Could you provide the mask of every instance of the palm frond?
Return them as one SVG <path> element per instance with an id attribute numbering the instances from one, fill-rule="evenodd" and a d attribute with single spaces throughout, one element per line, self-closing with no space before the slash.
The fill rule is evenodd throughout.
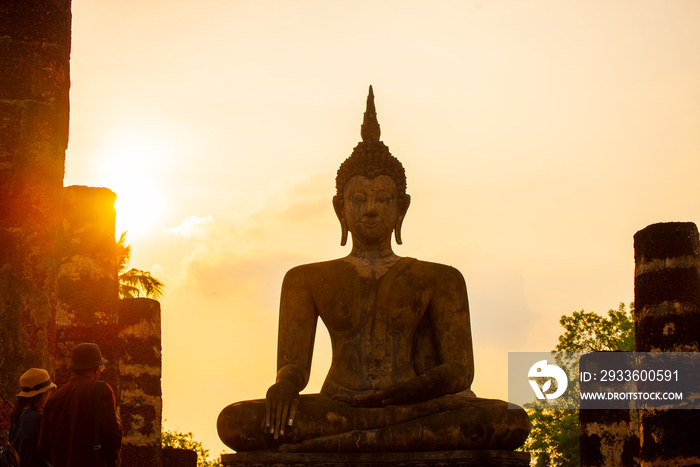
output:
<path id="1" fill-rule="evenodd" d="M 126 244 L 126 236 L 128 231 L 121 232 L 121 234 L 119 239 L 116 244 L 116 250 L 118 269 L 119 275 L 127 268 L 129 263 L 131 250 L 131 246 Z"/>
<path id="2" fill-rule="evenodd" d="M 165 284 L 156 278 L 152 276 L 150 272 L 133 268 L 119 275 L 119 282 L 125 286 L 130 296 L 140 297 L 141 296 L 153 298 L 157 300 L 161 299 L 164 293 Z"/>
<path id="3" fill-rule="evenodd" d="M 127 270 L 130 258 L 131 246 L 126 244 L 126 239 L 127 231 L 123 231 L 120 237 L 116 244 L 116 251 L 118 267 L 119 293 L 120 298 L 128 298 L 149 297 L 158 300 L 162 299 L 164 294 L 165 284 L 156 278 L 152 276 L 150 272 L 141 270 L 134 268 Z"/>

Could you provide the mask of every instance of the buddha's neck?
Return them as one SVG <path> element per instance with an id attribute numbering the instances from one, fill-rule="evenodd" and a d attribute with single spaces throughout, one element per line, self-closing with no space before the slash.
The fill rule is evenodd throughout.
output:
<path id="1" fill-rule="evenodd" d="M 353 247 L 349 256 L 353 258 L 369 265 L 380 264 L 390 261 L 397 258 L 391 247 L 391 238 L 387 241 L 376 244 L 368 244 L 357 241 L 353 241 Z"/>

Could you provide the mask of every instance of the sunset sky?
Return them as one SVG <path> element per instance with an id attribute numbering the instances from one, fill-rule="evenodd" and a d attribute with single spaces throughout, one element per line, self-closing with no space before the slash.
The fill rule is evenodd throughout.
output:
<path id="1" fill-rule="evenodd" d="M 65 185 L 105 186 L 117 192 L 117 234 L 127 229 L 134 267 L 149 270 L 168 285 L 162 304 L 164 427 L 192 433 L 215 455 L 224 449 L 216 433 L 216 418 L 223 407 L 235 401 L 261 397 L 274 380 L 279 289 L 285 272 L 294 265 L 346 256 L 350 247 L 340 247 L 340 230 L 331 205 L 336 170 L 358 142 L 368 87 L 372 83 L 383 140 L 405 166 L 412 200 L 397 253 L 455 266 L 464 274 L 469 292 L 476 361 L 475 393 L 483 397 L 507 399 L 507 352 L 552 350 L 560 333 L 559 316 L 581 309 L 603 313 L 633 299 L 633 234 L 652 222 L 700 220 L 700 1 L 573 1 L 475 0 L 441 1 L 73 0 L 70 140 L 66 158 Z M 328 335 L 319 333 L 309 393 L 318 391 L 330 361 Z"/>

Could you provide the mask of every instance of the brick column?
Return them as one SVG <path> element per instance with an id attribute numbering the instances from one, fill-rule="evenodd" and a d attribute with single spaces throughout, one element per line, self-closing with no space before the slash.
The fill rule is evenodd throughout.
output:
<path id="1" fill-rule="evenodd" d="M 93 342 L 98 344 L 104 356 L 109 362 L 102 378 L 118 393 L 119 389 L 118 374 L 119 348 L 118 337 L 118 287 L 115 231 L 115 216 L 114 203 L 117 196 L 109 189 L 80 186 L 72 186 L 64 188 L 64 244 L 62 250 L 62 259 L 58 282 L 58 295 L 59 301 L 56 322 L 57 342 L 56 361 L 56 382 L 60 385 L 70 379 L 72 372 L 66 369 L 70 359 L 70 349 L 80 342 Z"/>
<path id="2" fill-rule="evenodd" d="M 163 449 L 162 453 L 163 461 L 163 467 L 197 467 L 197 453 L 192 450 L 168 447 Z"/>
<path id="3" fill-rule="evenodd" d="M 639 467 L 639 415 L 632 400 L 628 405 L 630 409 L 619 408 L 619 400 L 613 402 L 581 400 L 579 415 L 580 433 L 580 467 Z M 608 363 L 619 362 L 611 367 L 618 368 L 625 368 L 630 366 L 632 359 L 629 353 L 611 351 L 594 354 L 581 355 L 580 368 L 590 372 L 600 374 L 601 368 L 609 368 Z M 597 380 L 579 382 L 581 392 L 591 392 L 604 391 L 609 388 L 608 384 Z M 636 391 L 636 383 L 628 382 L 625 391 Z M 601 365 L 605 361 L 606 365 Z"/>
<path id="4" fill-rule="evenodd" d="M 138 467 L 144 465 L 159 467 L 161 463 L 162 394 L 161 387 L 161 327 L 159 302 L 148 298 L 120 299 L 119 306 L 119 336 L 122 349 L 119 363 L 121 391 L 119 400 L 121 419 L 124 430 L 121 467 Z"/>
<path id="5" fill-rule="evenodd" d="M 655 223 L 636 233 L 634 237 L 635 259 L 635 314 L 636 352 L 698 352 L 700 341 L 700 243 L 698 231 L 694 223 Z M 700 410 L 672 410 L 656 409 L 652 410 L 641 410 L 641 466 L 654 466 L 700 465 L 700 445 L 697 438 L 697 428 L 700 424 Z"/>
<path id="6" fill-rule="evenodd" d="M 71 13 L 69 0 L 36 1 L 37 0 L 3 2 L 0 6 L 0 422 L 0 430 L 5 429 L 6 413 L 18 390 L 18 378 L 27 368 L 37 366 L 53 371 L 52 356 L 55 343 L 54 322 L 56 310 L 57 245 L 61 226 L 61 193 L 63 181 L 65 152 L 67 146 L 69 117 L 69 69 Z"/>

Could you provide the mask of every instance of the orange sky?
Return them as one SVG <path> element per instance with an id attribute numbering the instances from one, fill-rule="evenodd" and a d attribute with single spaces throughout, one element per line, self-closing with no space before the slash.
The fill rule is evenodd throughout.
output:
<path id="1" fill-rule="evenodd" d="M 476 357 L 475 392 L 484 397 L 507 398 L 507 351 L 550 351 L 560 332 L 558 317 L 582 308 L 601 312 L 633 299 L 633 233 L 654 222 L 699 220 L 700 114 L 700 1 L 681 1 L 360 1 L 100 0 L 73 0 L 71 123 L 65 183 L 109 187 L 118 193 L 118 233 L 128 229 L 134 267 L 148 270 L 168 284 L 163 309 L 163 387 L 166 428 L 192 432 L 216 455 L 223 449 L 214 426 L 220 409 L 236 400 L 263 397 L 275 374 L 276 318 L 281 278 L 292 265 L 344 256 L 350 250 L 339 246 L 340 233 L 331 205 L 336 169 L 357 144 L 368 85 L 373 84 L 383 140 L 405 166 L 412 200 L 398 254 L 454 265 L 463 272 L 469 289 Z M 329 361 L 327 339 L 321 334 L 310 391 L 318 391 Z"/>

